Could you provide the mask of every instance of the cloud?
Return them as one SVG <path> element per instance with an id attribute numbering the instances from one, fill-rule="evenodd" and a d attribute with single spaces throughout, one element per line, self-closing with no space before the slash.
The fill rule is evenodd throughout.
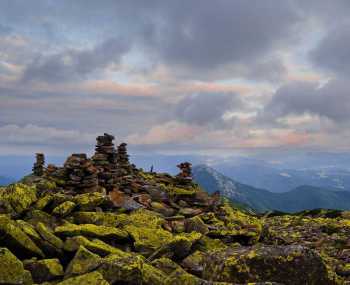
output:
<path id="1" fill-rule="evenodd" d="M 175 115 L 177 120 L 190 124 L 201 126 L 207 125 L 205 126 L 223 127 L 225 124 L 223 117 L 226 112 L 235 109 L 235 110 L 239 109 L 243 107 L 243 103 L 239 96 L 235 93 L 197 93 L 185 97 L 179 102 L 175 108 Z"/>
<path id="2" fill-rule="evenodd" d="M 190 141 L 194 139 L 200 132 L 201 128 L 197 126 L 192 126 L 182 123 L 175 121 L 170 121 L 163 124 L 157 125 L 152 127 L 144 134 L 133 134 L 127 137 L 127 141 L 133 144 L 138 145 L 143 144 L 148 145 L 185 143 Z"/>
<path id="3" fill-rule="evenodd" d="M 350 100 L 349 86 L 347 82 L 335 80 L 329 82 L 323 86 L 319 87 L 317 84 L 308 82 L 296 82 L 283 86 L 277 90 L 272 99 L 264 108 L 262 117 L 269 120 L 275 120 L 281 117 L 295 114 L 300 115 L 306 114 L 308 113 L 317 115 L 321 117 L 325 117 L 338 123 L 347 122 L 350 120 Z"/>
<path id="4" fill-rule="evenodd" d="M 310 53 L 311 58 L 315 64 L 317 66 L 334 73 L 343 76 L 350 76 L 350 23 L 348 23 L 340 26 L 337 26 L 329 31 L 325 37 L 321 41 L 317 47 Z"/>
<path id="5" fill-rule="evenodd" d="M 83 78 L 89 74 L 99 69 L 102 69 L 109 64 L 118 63 L 123 55 L 128 51 L 130 47 L 129 42 L 120 38 L 113 38 L 105 41 L 91 49 L 83 50 L 75 50 L 71 49 L 64 52 L 46 56 L 42 55 L 35 59 L 25 70 L 22 78 L 23 82 L 37 80 L 52 83 L 67 81 L 72 81 Z"/>

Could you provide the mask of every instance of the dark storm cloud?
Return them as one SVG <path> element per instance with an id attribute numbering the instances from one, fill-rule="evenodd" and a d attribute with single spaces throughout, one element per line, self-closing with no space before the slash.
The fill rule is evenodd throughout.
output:
<path id="1" fill-rule="evenodd" d="M 327 70 L 335 73 L 339 75 L 343 75 L 348 76 L 350 75 L 350 23 L 348 23 L 343 25 L 337 26 L 328 32 L 324 39 L 320 42 L 316 49 L 311 52 L 311 57 L 316 66 L 323 68 Z"/>
<path id="2" fill-rule="evenodd" d="M 177 120 L 185 122 L 190 124 L 203 125 L 213 125 L 216 127 L 222 127 L 226 124 L 222 118 L 226 111 L 236 110 L 242 107 L 243 103 L 237 94 L 231 93 L 201 93 L 188 96 L 184 98 L 177 104 L 176 109 L 175 115 Z"/>
<path id="3" fill-rule="evenodd" d="M 104 67 L 111 63 L 118 63 L 122 56 L 130 47 L 128 42 L 119 38 L 117 39 L 109 39 L 89 50 L 68 50 L 62 53 L 46 56 L 41 56 L 33 61 L 25 70 L 22 79 L 25 81 L 36 80 L 50 82 L 56 82 L 74 80 L 83 77 L 96 70 Z"/>
<path id="4" fill-rule="evenodd" d="M 350 120 L 350 93 L 348 83 L 344 81 L 331 81 L 324 86 L 320 87 L 313 83 L 297 82 L 286 85 L 277 90 L 273 98 L 265 107 L 263 113 L 263 118 L 273 121 L 281 117 L 289 115 L 299 115 L 307 113 L 314 114 L 322 117 L 326 117 L 336 122 L 345 122 Z"/>
<path id="5" fill-rule="evenodd" d="M 164 24 L 159 26 L 158 35 L 153 40 L 156 47 L 164 60 L 170 63 L 178 63 L 199 68 L 211 68 L 231 62 L 251 62 L 268 52 L 282 38 L 287 40 L 294 25 L 298 18 L 289 1 L 246 1 L 242 0 L 234 1 L 223 0 L 213 1 L 172 1 L 164 10 Z"/>

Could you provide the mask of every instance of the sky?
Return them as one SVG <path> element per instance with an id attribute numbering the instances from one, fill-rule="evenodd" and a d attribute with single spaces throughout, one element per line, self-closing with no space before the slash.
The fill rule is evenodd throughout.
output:
<path id="1" fill-rule="evenodd" d="M 39 0 L 35 1 L 0 0 L 0 154 L 31 154 L 40 150 L 53 155 L 90 150 L 95 142 L 95 137 L 106 132 L 114 134 L 117 142 L 125 141 L 136 151 L 143 153 L 155 151 L 171 153 L 231 154 L 239 150 L 247 152 L 268 149 L 350 151 L 350 81 L 350 1 L 346 0 L 176 0 L 60 0 Z"/>

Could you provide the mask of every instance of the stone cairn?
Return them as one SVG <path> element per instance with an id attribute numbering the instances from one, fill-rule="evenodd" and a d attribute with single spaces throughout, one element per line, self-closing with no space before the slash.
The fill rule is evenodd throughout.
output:
<path id="1" fill-rule="evenodd" d="M 176 166 L 180 169 L 180 172 L 176 177 L 179 184 L 184 185 L 191 184 L 192 182 L 192 164 L 188 162 L 183 162 Z"/>
<path id="2" fill-rule="evenodd" d="M 64 165 L 65 174 L 66 178 L 66 189 L 69 190 L 80 193 L 93 192 L 98 191 L 98 178 L 97 173 L 98 173 L 97 169 L 93 164 L 91 160 L 87 158 L 86 154 L 72 154 L 66 161 Z"/>
<path id="3" fill-rule="evenodd" d="M 180 170 L 181 171 L 177 176 L 185 179 L 192 180 L 192 164 L 188 162 L 183 162 L 185 163 L 181 163 L 178 165 L 177 166 Z"/>
<path id="4" fill-rule="evenodd" d="M 114 145 L 113 141 L 115 137 L 106 133 L 102 136 L 97 136 L 97 143 L 95 149 L 95 153 L 92 158 L 93 164 L 97 167 L 98 171 L 98 177 L 99 185 L 105 187 L 108 191 L 112 189 L 116 181 L 117 173 L 117 154 Z"/>
<path id="5" fill-rule="evenodd" d="M 129 156 L 127 153 L 127 147 L 126 149 L 127 144 L 126 143 L 122 143 L 118 146 L 117 151 L 117 166 L 118 172 L 117 170 L 118 176 L 118 177 L 122 177 L 124 176 L 131 175 L 135 166 L 131 165 L 129 161 Z"/>
<path id="6" fill-rule="evenodd" d="M 45 157 L 43 153 L 37 153 L 36 156 L 36 161 L 33 166 L 33 174 L 37 176 L 42 176 L 44 173 Z"/>

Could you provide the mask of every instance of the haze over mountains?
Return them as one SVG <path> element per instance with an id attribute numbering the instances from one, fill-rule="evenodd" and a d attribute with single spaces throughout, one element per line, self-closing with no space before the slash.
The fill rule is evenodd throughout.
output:
<path id="1" fill-rule="evenodd" d="M 259 189 L 246 184 L 243 184 L 225 176 L 214 169 L 205 165 L 194 166 L 193 172 L 195 180 L 206 190 L 210 192 L 218 191 L 224 196 L 236 203 L 241 204 L 259 212 L 264 212 L 270 210 L 276 210 L 286 212 L 296 212 L 309 209 L 323 208 L 328 209 L 339 209 L 346 210 L 350 209 L 350 191 L 328 189 L 305 185 L 297 187 L 290 191 L 282 193 L 273 193 L 263 189 Z M 255 179 L 252 176 L 252 181 Z"/>

